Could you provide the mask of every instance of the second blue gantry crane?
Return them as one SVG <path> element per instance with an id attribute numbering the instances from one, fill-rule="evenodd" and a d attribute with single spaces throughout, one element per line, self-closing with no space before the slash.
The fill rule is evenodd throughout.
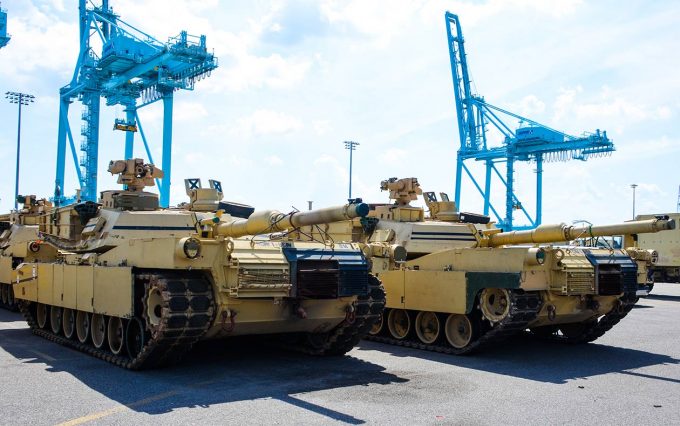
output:
<path id="1" fill-rule="evenodd" d="M 552 161 L 585 160 L 592 157 L 608 155 L 615 149 L 605 132 L 584 133 L 581 137 L 572 136 L 488 103 L 483 97 L 472 93 L 461 25 L 457 15 L 446 11 L 445 17 L 457 115 L 460 144 L 458 152 L 456 170 L 455 203 L 460 208 L 462 177 L 464 171 L 484 200 L 484 214 L 492 213 L 503 230 L 531 229 L 541 224 L 543 163 Z M 533 219 L 516 196 L 514 186 L 514 167 L 516 161 L 530 161 L 536 164 L 536 211 Z M 503 217 L 491 202 L 491 183 L 494 174 L 505 187 L 505 212 Z M 479 184 L 465 163 L 469 159 L 485 162 L 484 188 Z M 501 146 L 491 147 L 487 140 L 490 127 L 500 132 L 503 141 Z M 513 211 L 521 210 L 529 221 L 527 225 L 515 226 L 513 219 Z M 496 166 L 505 162 L 505 176 Z M 507 123 L 516 120 L 520 123 L 519 129 Z"/>

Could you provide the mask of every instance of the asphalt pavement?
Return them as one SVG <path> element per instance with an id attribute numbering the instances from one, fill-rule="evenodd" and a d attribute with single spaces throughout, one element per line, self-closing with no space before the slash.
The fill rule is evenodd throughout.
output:
<path id="1" fill-rule="evenodd" d="M 238 340 L 201 343 L 181 364 L 169 369 L 138 372 L 127 371 L 32 335 L 20 315 L 0 310 L 0 425 L 85 424 L 241 424 L 460 424 L 471 425 L 578 424 L 680 425 L 680 284 L 657 284 L 651 297 L 641 300 L 629 315 L 603 337 L 591 344 L 574 346 L 522 337 L 472 356 L 457 357 L 364 341 L 345 357 L 315 358 Z"/>

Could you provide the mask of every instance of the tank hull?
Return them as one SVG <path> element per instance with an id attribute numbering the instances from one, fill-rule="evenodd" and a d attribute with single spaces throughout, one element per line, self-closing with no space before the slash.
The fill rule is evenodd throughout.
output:
<path id="1" fill-rule="evenodd" d="M 145 369 L 171 365 L 183 357 L 197 341 L 208 339 L 224 339 L 247 335 L 267 335 L 267 341 L 294 343 L 290 348 L 314 355 L 338 355 L 349 351 L 370 329 L 384 307 L 385 297 L 380 281 L 370 275 L 368 264 L 360 249 L 352 244 L 293 243 L 260 237 L 231 238 L 199 231 L 199 223 L 212 214 L 187 211 L 125 211 L 113 209 L 100 209 L 80 226 L 81 239 L 65 238 L 57 231 L 65 227 L 58 220 L 71 221 L 70 208 L 63 209 L 48 222 L 42 223 L 44 246 L 54 250 L 51 255 L 39 260 L 25 258 L 14 268 L 11 283 L 22 312 L 35 334 L 74 348 L 128 369 Z"/>

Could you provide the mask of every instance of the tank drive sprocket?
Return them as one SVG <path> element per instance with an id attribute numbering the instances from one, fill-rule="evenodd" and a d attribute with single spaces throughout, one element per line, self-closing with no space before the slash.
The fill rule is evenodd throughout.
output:
<path id="1" fill-rule="evenodd" d="M 207 330 L 214 318 L 215 313 L 214 298 L 211 284 L 203 274 L 187 272 L 161 272 L 135 275 L 136 291 L 135 316 L 125 320 L 124 350 L 115 355 L 106 345 L 96 348 L 89 337 L 83 344 L 77 339 L 65 337 L 62 333 L 54 332 L 48 323 L 40 327 L 36 319 L 37 304 L 22 302 L 20 308 L 33 333 L 37 335 L 96 357 L 127 369 L 136 370 L 169 366 L 179 361 L 193 346 Z"/>

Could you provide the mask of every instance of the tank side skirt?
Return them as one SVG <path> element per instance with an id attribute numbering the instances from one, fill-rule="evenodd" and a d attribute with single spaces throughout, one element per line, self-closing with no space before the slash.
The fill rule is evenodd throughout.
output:
<path id="1" fill-rule="evenodd" d="M 98 349 L 91 345 L 78 342 L 39 328 L 30 307 L 30 303 L 20 303 L 20 309 L 34 334 L 88 354 L 127 369 L 135 370 L 165 366 L 177 362 L 209 328 L 214 319 L 215 311 L 212 287 L 205 276 L 193 274 L 184 274 L 176 272 L 164 272 L 162 273 L 137 276 L 137 284 L 142 280 L 148 282 L 154 281 L 161 292 L 163 303 L 161 320 L 156 332 L 149 337 L 144 346 L 135 358 L 113 354 L 106 349 Z M 207 298 L 210 302 L 207 308 L 194 311 L 192 301 L 196 298 Z"/>

